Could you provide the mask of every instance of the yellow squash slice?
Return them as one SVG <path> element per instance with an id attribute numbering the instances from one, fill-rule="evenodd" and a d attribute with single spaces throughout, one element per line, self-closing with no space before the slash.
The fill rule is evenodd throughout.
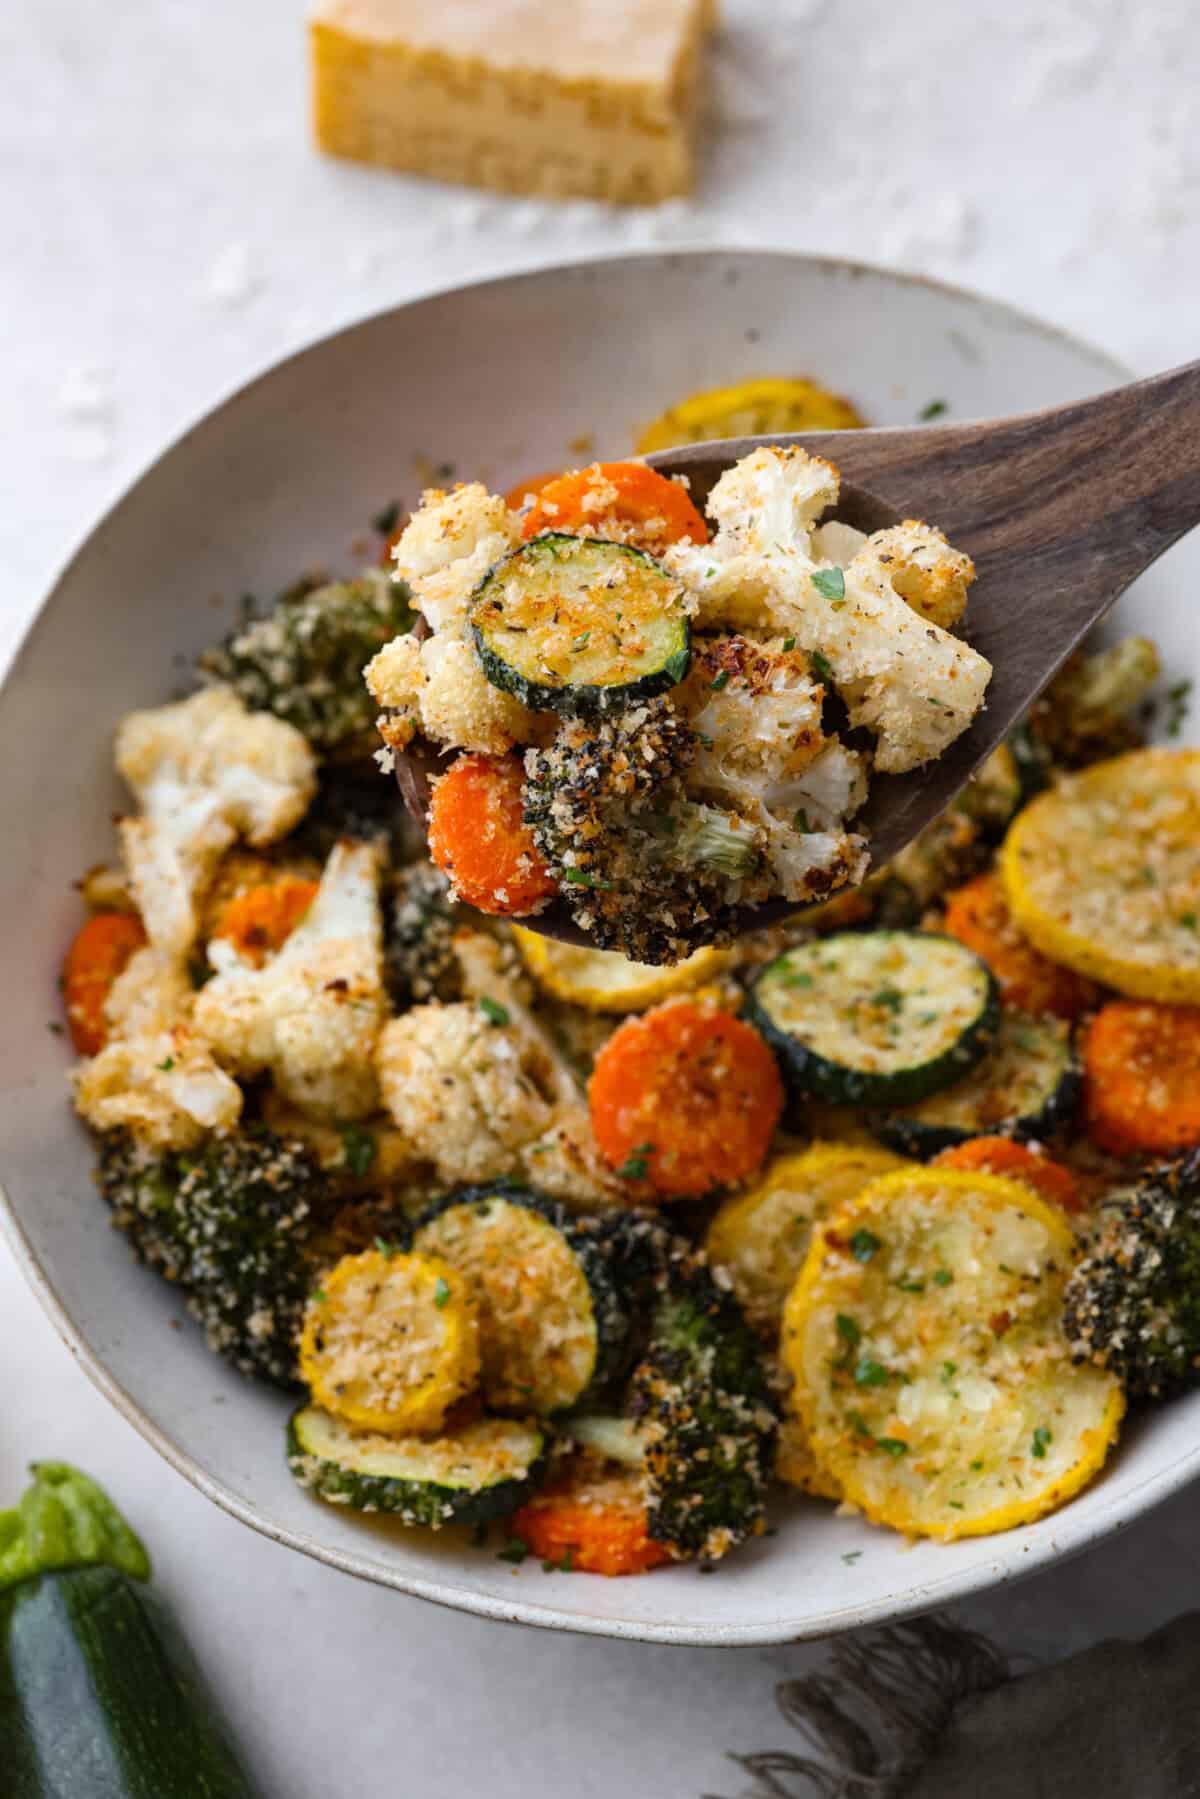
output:
<path id="1" fill-rule="evenodd" d="M 900 1157 L 878 1147 L 841 1143 L 814 1143 L 805 1151 L 776 1158 L 753 1188 L 724 1202 L 711 1222 L 705 1245 L 710 1261 L 725 1267 L 751 1324 L 773 1337 L 779 1330 L 785 1301 L 806 1257 L 813 1223 L 852 1200 L 873 1178 L 906 1166 Z"/>
<path id="2" fill-rule="evenodd" d="M 437 1257 L 372 1250 L 340 1260 L 308 1301 L 300 1348 L 300 1373 L 320 1407 L 350 1425 L 391 1435 L 438 1431 L 451 1407 L 478 1384 L 480 1357 L 477 1309 L 466 1277 Z"/>
<path id="3" fill-rule="evenodd" d="M 1010 906 L 1016 925 L 1044 954 L 1131 997 L 1200 1004 L 1200 750 L 1139 749 L 1069 776 L 1026 808 L 1011 826 L 1003 848 L 1002 867 Z"/>
<path id="4" fill-rule="evenodd" d="M 761 378 L 696 393 L 669 410 L 641 433 L 636 446 L 639 455 L 683 444 L 746 435 L 813 430 L 855 429 L 866 422 L 850 402 L 806 378 Z"/>
<path id="5" fill-rule="evenodd" d="M 730 953 L 711 947 L 702 948 L 680 963 L 668 967 L 641 964 L 616 953 L 560 943 L 520 927 L 513 930 L 524 960 L 541 987 L 556 998 L 595 1012 L 623 1014 L 640 1011 L 716 977 L 728 963 Z"/>
<path id="6" fill-rule="evenodd" d="M 1095 1366 L 1074 1366 L 1060 1324 L 1063 1287 L 1077 1251 L 1065 1216 L 1019 1183 L 999 1177 L 948 1170 L 912 1169 L 884 1176 L 819 1227 L 785 1312 L 782 1351 L 816 1463 L 869 1519 L 909 1535 L 945 1539 L 998 1532 L 1032 1521 L 1074 1496 L 1100 1469 L 1117 1433 L 1124 1403 L 1118 1381 Z"/>

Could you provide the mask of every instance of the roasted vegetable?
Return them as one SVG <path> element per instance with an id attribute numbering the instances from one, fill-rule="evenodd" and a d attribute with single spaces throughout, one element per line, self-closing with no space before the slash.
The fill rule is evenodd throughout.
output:
<path id="1" fill-rule="evenodd" d="M 465 1275 L 478 1303 L 483 1397 L 491 1407 L 504 1412 L 550 1414 L 570 1408 L 607 1387 L 628 1365 L 630 1321 L 628 1303 L 614 1273 L 604 1239 L 598 1231 L 527 1190 L 503 1186 L 454 1194 L 434 1205 L 414 1234 L 413 1249 L 444 1260 Z"/>
<path id="2" fill-rule="evenodd" d="M 300 1373 L 318 1405 L 355 1428 L 394 1435 L 439 1432 L 451 1408 L 476 1387 L 480 1366 L 478 1308 L 462 1274 L 437 1257 L 402 1253 L 385 1246 L 342 1258 L 322 1279 L 309 1299 L 299 1351 Z"/>
<path id="3" fill-rule="evenodd" d="M 716 1560 L 765 1527 L 765 1493 L 774 1458 L 777 1421 L 763 1352 L 732 1293 L 718 1282 L 703 1256 L 678 1237 L 665 1243 L 647 1294 L 649 1333 L 645 1352 L 632 1377 L 626 1407 L 641 1443 L 648 1505 L 648 1534 L 679 1556 Z"/>
<path id="4" fill-rule="evenodd" d="M 1158 1167 L 1136 1183 L 1111 1195 L 1100 1208 L 1084 1258 L 1073 1272 L 1065 1294 L 1064 1329 L 1076 1356 L 1114 1373 L 1132 1397 L 1160 1397 L 1200 1380 L 1200 1152 L 1193 1152 L 1181 1160 Z"/>
<path id="5" fill-rule="evenodd" d="M 587 1453 L 574 1459 L 552 1484 L 525 1503 L 509 1522 L 510 1535 L 542 1559 L 547 1571 L 596 1573 L 612 1577 L 645 1572 L 672 1559 L 669 1549 L 649 1535 L 644 1481 L 638 1469 L 618 1469 Z"/>
<path id="6" fill-rule="evenodd" d="M 1116 1155 L 1169 1154 L 1200 1142 L 1200 1006 L 1161 1006 L 1150 1002 L 1116 1001 L 1103 1006 L 1090 1021 L 1083 1038 L 1086 1119 L 1089 1134 L 1098 1145 Z"/>
<path id="7" fill-rule="evenodd" d="M 669 998 L 692 989 L 722 973 L 729 963 L 728 953 L 706 946 L 682 962 L 669 967 L 656 967 L 632 961 L 620 954 L 561 942 L 515 925 L 512 929 L 522 956 L 541 988 L 556 999 L 591 1012 L 623 1014 L 640 1011 Z"/>
<path id="8" fill-rule="evenodd" d="M 1099 651 L 1078 653 L 1070 658 L 1031 711 L 1030 728 L 1054 764 L 1076 769 L 1119 754 L 1143 743 L 1138 716 L 1160 674 L 1160 662 L 1156 646 L 1146 638 L 1131 636 Z"/>
<path id="9" fill-rule="evenodd" d="M 296 1381 L 296 1343 L 312 1276 L 308 1249 L 318 1216 L 326 1201 L 326 1182 L 306 1148 L 267 1132 L 244 1132 L 213 1138 L 193 1152 L 155 1154 L 122 1132 L 104 1137 L 96 1180 L 139 1257 L 184 1291 L 189 1309 L 204 1328 L 211 1347 L 242 1371 L 290 1388 Z"/>
<path id="10" fill-rule="evenodd" d="M 818 1465 L 869 1519 L 909 1534 L 948 1539 L 1005 1530 L 1036 1519 L 1072 1497 L 1100 1471 L 1124 1412 L 1120 1385 L 1101 1369 L 1075 1366 L 1060 1324 L 1064 1287 L 1076 1254 L 1074 1235 L 1062 1212 L 1014 1180 L 942 1169 L 914 1169 L 883 1176 L 816 1229 L 807 1262 L 787 1304 L 782 1342 L 797 1407 Z"/>
<path id="11" fill-rule="evenodd" d="M 668 698 L 642 703 L 621 716 L 565 722 L 548 748 L 526 754 L 525 816 L 537 845 L 581 929 L 598 948 L 620 951 L 634 961 L 655 964 L 679 962 L 699 944 L 719 941 L 731 935 L 740 882 L 752 873 L 758 858 L 747 833 L 736 831 L 724 814 L 686 799 L 683 778 L 696 750 L 692 732 Z"/>
<path id="12" fill-rule="evenodd" d="M 534 710 L 554 710 L 572 715 L 613 712 L 671 689 L 686 675 L 690 654 L 690 632 L 680 584 L 640 549 L 603 539 L 548 531 L 512 552 L 485 576 L 472 601 L 471 626 L 475 645 L 488 680 Z"/>
<path id="13" fill-rule="evenodd" d="M 764 1160 L 783 1106 L 783 1087 L 774 1057 L 761 1036 L 750 1025 L 717 1006 L 681 997 L 624 1022 L 598 1053 L 589 1085 L 590 1114 L 597 1145 L 611 1167 L 630 1181 L 645 1184 L 646 1198 L 698 1197 L 742 1181 L 754 1173 Z"/>
<path id="14" fill-rule="evenodd" d="M 429 862 L 418 862 L 403 870 L 396 883 L 385 934 L 385 978 L 390 998 L 397 1012 L 433 1000 L 452 1003 L 463 996 L 462 968 L 452 946 L 463 915 L 451 898 L 448 878 Z"/>
<path id="15" fill-rule="evenodd" d="M 995 983 L 984 962 L 951 938 L 927 933 L 876 931 L 826 936 L 785 953 L 761 972 L 752 989 L 752 1015 L 779 1054 L 798 1092 L 841 1104 L 908 1104 L 955 1083 L 987 1053 L 998 1017 Z"/>
<path id="16" fill-rule="evenodd" d="M 852 403 L 805 377 L 769 377 L 742 381 L 734 385 L 697 392 L 670 409 L 641 433 L 636 446 L 642 455 L 682 444 L 751 435 L 858 428 L 866 423 Z"/>
<path id="17" fill-rule="evenodd" d="M 162 1605 L 145 1586 L 151 1567 L 143 1546 L 101 1490 L 81 1472 L 63 1463 L 34 1464 L 34 1482 L 13 1511 L 0 1513 L 0 1774 L 6 1799 L 183 1799 L 254 1799 L 255 1790 L 190 1651 Z"/>
<path id="18" fill-rule="evenodd" d="M 62 996 L 72 1043 L 80 1056 L 93 1056 L 103 1049 L 109 1035 L 105 1006 L 113 985 L 136 951 L 148 941 L 140 919 L 134 912 L 100 912 L 87 920 L 73 939 L 62 968 Z"/>
<path id="19" fill-rule="evenodd" d="M 557 893 L 557 883 L 524 816 L 522 764 L 515 755 L 498 757 L 461 754 L 435 783 L 429 809 L 429 853 L 435 865 L 450 880 L 453 897 L 488 914 L 521 917 L 540 912 Z"/>
<path id="20" fill-rule="evenodd" d="M 250 621 L 201 657 L 201 671 L 210 678 L 231 685 L 251 711 L 269 711 L 300 730 L 320 757 L 368 757 L 375 746 L 374 722 L 376 709 L 361 677 L 365 666 L 386 642 L 410 629 L 414 616 L 407 587 L 381 570 L 367 570 L 360 578 L 285 594 L 266 617 Z"/>
<path id="21" fill-rule="evenodd" d="M 1048 957 L 1134 998 L 1187 1003 L 1200 1002 L 1200 751 L 1145 749 L 1107 761 L 1070 776 L 1032 802 L 1018 817 L 1005 840 L 1001 867 L 1015 925 Z"/>
<path id="22" fill-rule="evenodd" d="M 982 958 L 995 978 L 1005 1003 L 1035 1017 L 1047 1013 L 1073 1020 L 1096 1002 L 1095 986 L 1070 969 L 1048 959 L 1029 942 L 1013 923 L 1001 877 L 990 870 L 947 896 L 943 929 Z"/>
<path id="23" fill-rule="evenodd" d="M 1005 1135 L 1020 1139 L 1046 1139 L 1068 1126 L 1078 1106 L 1082 1082 L 1068 1023 L 1051 1015 L 1036 1019 L 1015 1011 L 1004 1011 L 989 1053 L 963 1078 L 913 1106 L 876 1114 L 870 1122 L 882 1140 L 901 1153 L 922 1159 L 981 1135 Z"/>
<path id="24" fill-rule="evenodd" d="M 355 1430 L 312 1405 L 295 1412 L 288 1427 L 288 1466 L 299 1484 L 323 1499 L 358 1510 L 395 1514 L 406 1524 L 436 1528 L 449 1524 L 481 1524 L 515 1510 L 532 1493 L 546 1445 L 544 1430 L 532 1423 L 510 1419 L 481 1418 L 435 1437 L 397 1437 Z"/>
<path id="25" fill-rule="evenodd" d="M 597 463 L 584 470 L 568 472 L 540 482 L 533 504 L 523 520 L 523 536 L 528 540 L 542 533 L 584 533 L 635 545 L 655 556 L 680 540 L 702 544 L 708 539 L 708 527 L 688 495 L 686 487 L 637 462 Z"/>

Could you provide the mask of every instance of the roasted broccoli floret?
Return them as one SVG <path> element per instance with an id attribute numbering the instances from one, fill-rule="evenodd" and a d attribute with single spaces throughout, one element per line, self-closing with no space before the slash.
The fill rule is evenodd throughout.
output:
<path id="1" fill-rule="evenodd" d="M 453 1002 L 463 998 L 462 965 L 454 950 L 454 936 L 462 921 L 462 908 L 453 904 L 447 877 L 427 861 L 406 868 L 399 876 L 387 921 L 384 980 L 396 1011 L 433 1000 Z"/>
<path id="2" fill-rule="evenodd" d="M 363 670 L 386 642 L 410 629 L 414 617 L 408 587 L 382 570 L 368 570 L 358 579 L 285 593 L 266 617 L 248 622 L 200 658 L 203 674 L 231 685 L 250 710 L 271 712 L 299 729 L 319 755 L 342 758 L 369 755 L 375 744 L 374 722 L 377 709 L 363 682 Z"/>
<path id="3" fill-rule="evenodd" d="M 1107 1367 L 1121 1379 L 1131 1397 L 1159 1397 L 1200 1380 L 1200 1151 L 1193 1151 L 1181 1160 L 1150 1171 L 1139 1184 L 1112 1195 L 1099 1209 L 1090 1246 L 1069 1280 L 1065 1297 L 1064 1328 L 1076 1357 Z"/>
<path id="4" fill-rule="evenodd" d="M 760 857 L 748 830 L 739 834 L 729 817 L 715 808 L 699 806 L 684 795 L 684 775 L 695 754 L 695 735 L 668 698 L 638 704 L 619 716 L 565 722 L 548 748 L 530 750 L 526 755 L 525 819 L 571 906 L 574 919 L 596 945 L 647 963 L 676 962 L 699 945 L 732 935 L 740 882 L 755 871 Z"/>
<path id="5" fill-rule="evenodd" d="M 1032 731 L 1056 764 L 1077 769 L 1134 748 L 1145 742 L 1138 715 L 1160 673 L 1160 659 L 1154 643 L 1143 637 L 1128 637 L 1100 651 L 1073 655 L 1032 708 L 1029 721 Z"/>
<path id="6" fill-rule="evenodd" d="M 241 1371 L 287 1387 L 295 1385 L 296 1341 L 313 1276 L 310 1243 L 325 1200 L 324 1178 L 305 1148 L 264 1131 L 246 1131 L 212 1139 L 191 1153 L 156 1153 L 123 1132 L 103 1137 L 97 1183 L 140 1258 L 185 1292 L 189 1309 L 205 1330 L 211 1347 Z"/>
<path id="7" fill-rule="evenodd" d="M 764 1528 L 765 1493 L 774 1458 L 777 1418 L 765 1356 L 732 1291 L 722 1284 L 702 1253 L 645 1214 L 629 1212 L 599 1221 L 615 1273 L 646 1333 L 625 1395 L 624 1416 L 588 1416 L 572 1424 L 577 1441 L 592 1452 L 642 1469 L 650 1534 L 682 1558 L 718 1559 Z"/>

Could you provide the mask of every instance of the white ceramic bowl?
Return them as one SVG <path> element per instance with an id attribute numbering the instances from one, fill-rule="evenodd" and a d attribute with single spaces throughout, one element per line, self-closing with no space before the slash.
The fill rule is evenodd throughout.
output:
<path id="1" fill-rule="evenodd" d="M 517 1570 L 459 1536 L 410 1533 L 312 1501 L 289 1478 L 282 1455 L 283 1398 L 238 1377 L 207 1351 L 170 1290 L 136 1264 L 91 1187 L 92 1146 L 66 1106 L 67 1045 L 46 1028 L 59 1011 L 54 978 L 79 912 L 70 884 L 89 863 L 112 855 L 109 816 L 122 799 L 110 771 L 110 734 L 122 712 L 170 697 L 191 655 L 226 627 L 242 592 L 272 593 L 309 565 L 351 566 L 369 518 L 398 493 L 412 500 L 432 464 L 502 484 L 580 453 L 625 453 L 637 426 L 692 389 L 759 373 L 808 372 L 852 396 L 875 423 L 906 423 L 937 398 L 962 418 L 1075 399 L 1121 378 L 1112 361 L 1027 317 L 965 293 L 841 262 L 755 252 L 694 252 L 591 263 L 497 280 L 406 305 L 312 345 L 226 401 L 164 454 L 91 535 L 48 598 L 0 698 L 0 920 L 0 1143 L 9 1236 L 25 1271 L 86 1372 L 165 1457 L 218 1504 L 275 1539 L 363 1577 L 482 1615 L 596 1633 L 692 1644 L 775 1643 L 907 1614 L 1033 1570 L 1126 1524 L 1200 1470 L 1200 1393 L 1133 1427 L 1101 1481 L 1061 1513 L 1011 1535 L 917 1548 L 808 1501 L 780 1504 L 777 1534 L 745 1550 L 711 1578 L 685 1566 L 624 1582 L 542 1572 L 536 1561 Z M 1123 626 L 1139 620 L 1160 639 L 1173 674 L 1197 669 L 1184 600 L 1200 578 L 1200 541 L 1182 547 L 1123 603 Z"/>

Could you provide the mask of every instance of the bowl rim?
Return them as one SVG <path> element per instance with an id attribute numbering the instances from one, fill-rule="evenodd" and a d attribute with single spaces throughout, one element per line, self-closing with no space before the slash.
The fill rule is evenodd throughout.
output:
<path id="1" fill-rule="evenodd" d="M 1072 1527 L 1068 1508 L 1059 1534 L 1025 1547 L 1022 1557 L 1002 1554 L 967 1569 L 923 1580 L 899 1596 L 853 1601 L 797 1621 L 689 1623 L 580 1614 L 515 1596 L 510 1600 L 453 1586 L 445 1580 L 392 1569 L 385 1562 L 330 1546 L 307 1532 L 281 1526 L 255 1504 L 231 1490 L 160 1428 L 108 1368 L 68 1312 L 0 1183 L 0 1231 L 18 1267 L 69 1352 L 96 1388 L 164 1460 L 216 1506 L 270 1540 L 354 1576 L 469 1615 L 586 1635 L 685 1646 L 761 1646 L 827 1637 L 851 1629 L 902 1619 L 1019 1578 L 1098 1545 L 1177 1492 L 1200 1472 L 1200 1443 Z M 63 560 L 14 647 L 0 686 L 0 702 L 17 678 L 64 582 L 158 466 L 245 397 L 311 352 L 430 299 L 575 273 L 589 268 L 728 259 L 769 260 L 936 293 L 970 305 L 1087 358 L 1119 383 L 1132 373 L 1118 358 L 1081 336 L 1020 307 L 960 284 L 860 259 L 750 244 L 729 243 L 647 248 L 615 255 L 602 252 L 532 264 L 522 261 L 474 279 L 425 287 L 393 305 L 370 310 L 304 343 L 223 392 L 212 406 L 195 416 L 137 469 L 118 496 L 97 515 Z M 1154 1498 L 1138 1503 L 1148 1487 Z"/>

